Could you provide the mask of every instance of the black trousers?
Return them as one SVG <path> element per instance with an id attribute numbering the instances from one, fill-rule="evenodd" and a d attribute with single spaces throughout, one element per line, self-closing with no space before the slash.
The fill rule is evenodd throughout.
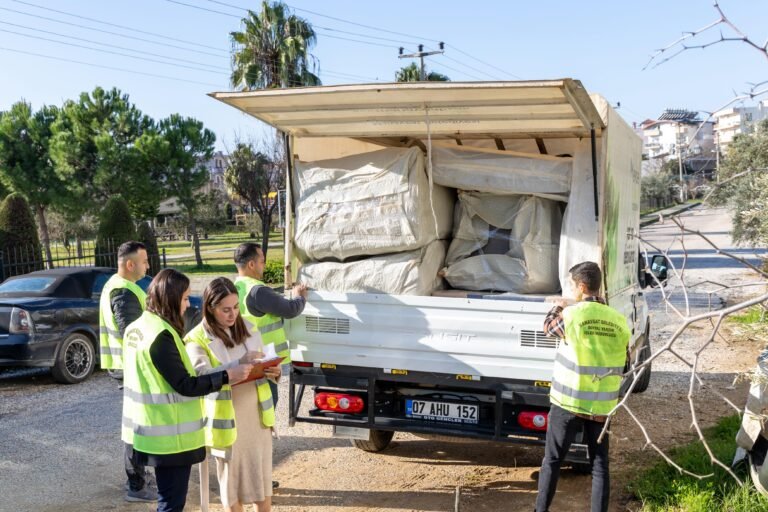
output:
<path id="1" fill-rule="evenodd" d="M 608 436 L 604 437 L 601 443 L 596 443 L 605 423 L 585 419 L 577 416 L 553 404 L 549 414 L 549 421 L 546 437 L 545 454 L 540 471 L 538 485 L 538 493 L 535 512 L 547 512 L 554 497 L 560 472 L 560 467 L 566 456 L 576 436 L 583 428 L 586 443 L 588 447 L 590 464 L 592 465 L 592 479 L 591 512 L 607 512 L 609 501 L 610 487 L 608 454 L 609 450 Z"/>
<path id="2" fill-rule="evenodd" d="M 135 459 L 133 456 L 133 447 L 129 444 L 124 444 L 124 462 L 129 488 L 132 491 L 139 491 L 143 489 L 146 484 L 146 469 L 144 465 L 136 463 Z"/>
<path id="3" fill-rule="evenodd" d="M 157 512 L 183 512 L 185 505 L 192 465 L 185 465 L 183 466 L 159 466 L 155 467 L 155 471 L 158 489 L 158 497 Z"/>

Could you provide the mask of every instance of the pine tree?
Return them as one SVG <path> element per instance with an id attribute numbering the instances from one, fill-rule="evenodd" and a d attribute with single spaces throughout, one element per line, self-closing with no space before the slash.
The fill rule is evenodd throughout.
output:
<path id="1" fill-rule="evenodd" d="M 117 249 L 124 242 L 138 239 L 128 204 L 121 196 L 114 196 L 107 201 L 102 211 L 96 238 L 95 260 L 96 266 L 117 267 Z"/>
<path id="2" fill-rule="evenodd" d="M 43 260 L 37 227 L 31 210 L 26 200 L 21 194 L 13 193 L 6 197 L 0 206 L 0 251 L 2 251 L 2 270 L 0 280 L 16 275 L 43 269 Z"/>

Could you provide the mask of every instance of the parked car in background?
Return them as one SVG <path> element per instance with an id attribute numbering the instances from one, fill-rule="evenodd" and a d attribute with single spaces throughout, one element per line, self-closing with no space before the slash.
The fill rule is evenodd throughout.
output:
<path id="1" fill-rule="evenodd" d="M 99 298 L 104 285 L 116 269 L 104 267 L 74 267 L 38 271 L 10 278 L 0 284 L 0 367 L 50 367 L 53 378 L 59 382 L 70 384 L 82 382 L 90 376 L 98 365 L 99 313 Z M 200 297 L 190 297 L 191 306 L 184 318 L 189 329 L 200 321 Z M 145 290 L 151 281 L 148 276 L 137 283 Z"/>

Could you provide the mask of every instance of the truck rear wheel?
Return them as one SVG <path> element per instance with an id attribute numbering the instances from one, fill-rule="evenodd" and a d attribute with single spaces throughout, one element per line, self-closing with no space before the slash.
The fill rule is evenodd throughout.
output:
<path id="1" fill-rule="evenodd" d="M 352 440 L 352 444 L 357 448 L 367 452 L 379 452 L 385 449 L 390 443 L 394 435 L 394 431 L 370 430 L 369 440 L 365 441 L 354 439 Z"/>

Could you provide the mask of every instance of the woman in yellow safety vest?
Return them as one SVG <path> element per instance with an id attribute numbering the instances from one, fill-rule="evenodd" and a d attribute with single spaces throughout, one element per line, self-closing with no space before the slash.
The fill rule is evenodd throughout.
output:
<path id="1" fill-rule="evenodd" d="M 275 381 L 280 377 L 280 365 L 263 370 L 266 377 L 237 386 L 224 386 L 222 390 L 205 397 L 205 408 L 208 421 L 206 427 L 206 442 L 215 458 L 222 502 L 225 511 L 240 512 L 246 504 L 254 504 L 259 512 L 269 512 L 271 508 L 272 482 L 272 429 L 275 419 L 273 398 L 268 379 Z M 185 337 L 186 350 L 198 375 L 211 375 L 243 362 L 251 361 L 264 357 L 261 333 L 240 316 L 237 287 L 228 278 L 220 277 L 210 282 L 203 295 L 203 321 Z"/>
<path id="2" fill-rule="evenodd" d="M 177 270 L 165 269 L 158 273 L 149 286 L 145 312 L 135 321 L 127 326 L 124 336 L 124 391 L 122 439 L 134 447 L 130 457 L 138 464 L 155 467 L 158 490 L 158 512 L 182 511 L 185 504 L 191 466 L 205 459 L 205 419 L 201 397 L 218 390 L 224 386 L 244 380 L 253 368 L 251 364 L 238 365 L 216 374 L 197 376 L 182 343 L 181 336 L 184 331 L 183 315 L 189 304 L 189 279 Z"/>

